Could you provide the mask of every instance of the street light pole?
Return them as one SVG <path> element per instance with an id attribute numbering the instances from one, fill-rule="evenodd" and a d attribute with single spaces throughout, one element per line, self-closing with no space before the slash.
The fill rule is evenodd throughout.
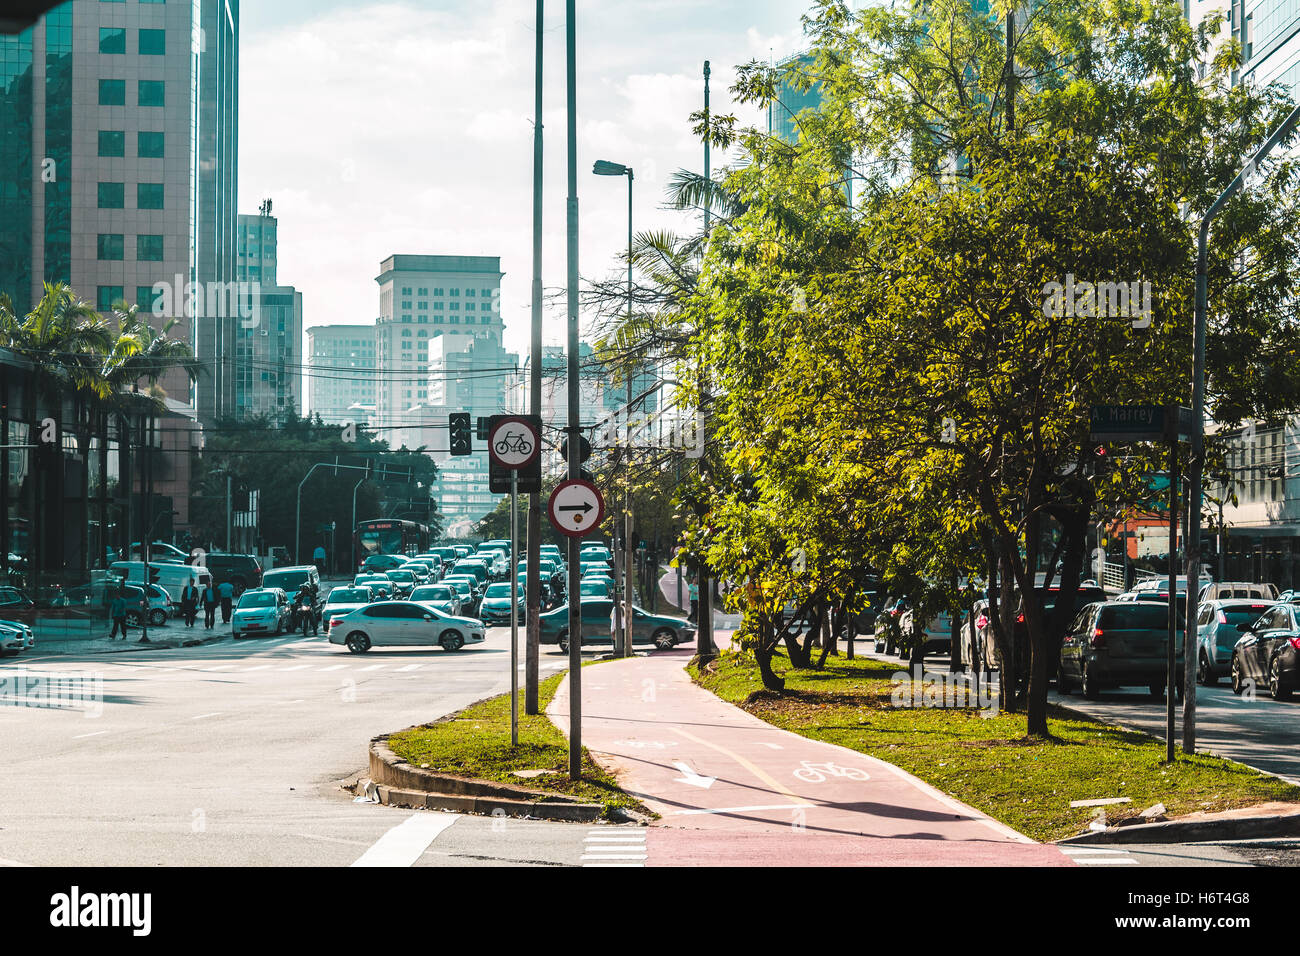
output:
<path id="1" fill-rule="evenodd" d="M 1300 106 L 1297 106 L 1251 157 L 1235 178 L 1210 206 L 1202 219 L 1198 234 L 1195 299 L 1191 455 L 1187 492 L 1188 518 L 1186 528 L 1184 561 L 1187 579 L 1186 621 L 1184 635 L 1184 666 L 1183 753 L 1195 753 L 1196 727 L 1196 710 L 1197 626 L 1200 571 L 1202 484 L 1204 449 L 1205 354 L 1207 329 L 1208 239 L 1211 222 L 1228 200 L 1254 179 L 1259 166 L 1280 141 L 1290 135 L 1300 118 Z M 1176 593 L 1176 581 L 1171 581 L 1171 601 Z"/>
<path id="2" fill-rule="evenodd" d="M 532 280 L 529 413 L 540 418 L 542 401 L 542 311 L 543 307 L 542 256 L 543 108 L 543 34 L 544 0 L 536 0 L 535 57 L 535 105 L 533 155 L 533 268 Z M 538 693 L 540 642 L 539 632 L 540 596 L 540 570 L 541 500 L 539 492 L 530 492 L 527 522 L 527 618 L 525 644 L 525 713 L 532 716 L 539 713 Z"/>
<path id="3" fill-rule="evenodd" d="M 567 249 L 567 400 L 568 475 L 570 480 L 580 480 L 581 464 L 579 414 L 579 304 L 577 163 L 576 76 L 576 0 L 566 0 L 566 52 L 567 168 L 568 192 L 566 215 Z M 569 752 L 569 775 L 572 780 L 581 779 L 581 662 L 582 628 L 580 601 L 580 551 L 578 538 L 570 537 L 568 543 L 569 717 L 570 727 Z"/>

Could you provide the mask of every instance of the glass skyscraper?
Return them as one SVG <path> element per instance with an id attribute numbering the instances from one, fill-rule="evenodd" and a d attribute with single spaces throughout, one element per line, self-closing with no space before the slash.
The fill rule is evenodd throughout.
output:
<path id="1" fill-rule="evenodd" d="M 148 312 L 164 305 L 152 289 L 163 282 L 171 293 L 162 317 L 179 319 L 173 335 L 187 336 L 208 367 L 195 394 L 179 372 L 163 380 L 171 399 L 198 404 L 199 413 L 211 418 L 233 405 L 234 319 L 184 314 L 186 284 L 231 283 L 235 278 L 238 0 L 72 0 L 58 5 L 21 33 L 0 36 L 0 287 L 21 315 L 39 300 L 44 282 L 67 282 L 84 299 L 104 311 L 122 299 Z"/>

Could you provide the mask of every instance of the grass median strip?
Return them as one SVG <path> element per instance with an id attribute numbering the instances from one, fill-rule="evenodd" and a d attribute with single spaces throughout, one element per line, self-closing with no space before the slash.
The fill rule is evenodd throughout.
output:
<path id="1" fill-rule="evenodd" d="M 1180 757 L 1172 766 L 1164 764 L 1164 743 L 1150 736 L 1089 720 L 1053 706 L 1048 727 L 1058 742 L 1025 739 L 1024 714 L 990 714 L 980 710 L 895 705 L 896 665 L 865 658 L 830 658 L 822 671 L 793 669 L 783 655 L 773 659 L 774 669 L 787 680 L 784 694 L 764 691 L 756 664 L 746 655 L 726 652 L 708 674 L 690 668 L 697 683 L 727 701 L 783 729 L 883 759 L 1032 838 L 1048 841 L 1079 834 L 1095 819 L 1096 808 L 1070 808 L 1070 801 L 1127 796 L 1132 802 L 1104 807 L 1109 824 L 1163 802 L 1167 816 L 1227 810 L 1271 801 L 1300 802 L 1300 788 L 1235 763 L 1211 756 Z"/>
<path id="2" fill-rule="evenodd" d="M 616 778 L 596 765 L 584 747 L 581 780 L 571 781 L 568 776 L 568 742 L 544 713 L 564 676 L 560 673 L 539 683 L 539 715 L 526 715 L 521 700 L 519 710 L 519 747 L 510 747 L 510 694 L 503 694 L 475 704 L 443 720 L 393 734 L 387 743 L 393 752 L 413 766 L 460 777 L 510 784 L 606 806 L 606 816 L 615 806 L 651 816 L 655 814 L 621 789 Z M 515 771 L 554 771 L 524 778 L 516 775 Z"/>

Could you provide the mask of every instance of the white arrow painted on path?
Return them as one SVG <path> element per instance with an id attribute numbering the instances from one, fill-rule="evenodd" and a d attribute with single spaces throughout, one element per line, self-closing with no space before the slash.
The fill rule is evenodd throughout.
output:
<path id="1" fill-rule="evenodd" d="M 702 776 L 693 771 L 686 763 L 677 760 L 674 765 L 682 772 L 684 776 L 680 778 L 675 778 L 675 782 L 682 782 L 693 786 L 707 789 L 712 785 L 716 778 L 714 777 Z"/>

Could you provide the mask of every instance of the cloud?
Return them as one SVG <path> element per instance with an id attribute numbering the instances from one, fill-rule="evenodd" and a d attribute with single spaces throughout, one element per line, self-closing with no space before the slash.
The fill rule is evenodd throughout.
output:
<path id="1" fill-rule="evenodd" d="M 298 19 L 246 5 L 241 25 L 240 154 L 241 210 L 252 212 L 263 197 L 273 197 L 279 224 L 278 278 L 303 292 L 306 325 L 371 321 L 379 310 L 375 279 L 381 258 L 394 253 L 501 255 L 507 346 L 527 349 L 531 267 L 533 60 L 533 5 L 495 0 L 480 3 L 386 3 L 291 9 Z M 579 4 L 578 174 L 581 273 L 599 277 L 615 271 L 626 236 L 626 186 L 590 174 L 592 161 L 602 158 L 635 166 L 635 228 L 686 228 L 681 215 L 660 209 L 666 180 L 677 168 L 702 168 L 701 146 L 691 135 L 687 116 L 702 105 L 702 62 L 712 60 L 714 109 L 731 111 L 726 92 L 736 65 L 754 56 L 753 45 L 793 32 L 803 8 L 791 2 L 722 2 L 705 7 L 685 0 L 632 0 L 623 4 Z M 549 3 L 545 32 L 544 284 L 551 289 L 565 284 L 566 142 L 563 6 Z M 548 341 L 562 342 L 562 306 L 548 323 Z"/>

